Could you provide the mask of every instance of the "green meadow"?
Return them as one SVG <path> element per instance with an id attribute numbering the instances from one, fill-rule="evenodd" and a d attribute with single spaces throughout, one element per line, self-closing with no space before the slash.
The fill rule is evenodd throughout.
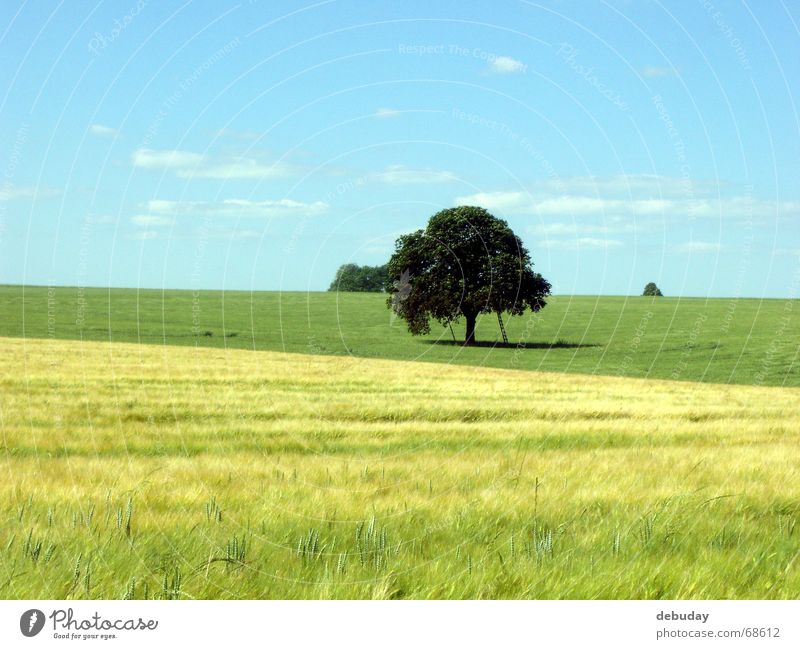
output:
<path id="1" fill-rule="evenodd" d="M 509 344 L 502 343 L 497 318 L 492 314 L 480 318 L 476 332 L 480 345 L 469 349 L 453 342 L 463 340 L 463 324 L 446 330 L 435 324 L 430 336 L 415 338 L 409 335 L 402 320 L 393 320 L 381 294 L 309 292 L 240 292 L 1 286 L 0 291 L 0 336 L 108 341 L 289 352 L 424 361 L 527 370 L 672 379 L 707 382 L 785 386 L 800 386 L 800 311 L 797 300 L 555 296 L 541 313 L 505 319 Z"/>

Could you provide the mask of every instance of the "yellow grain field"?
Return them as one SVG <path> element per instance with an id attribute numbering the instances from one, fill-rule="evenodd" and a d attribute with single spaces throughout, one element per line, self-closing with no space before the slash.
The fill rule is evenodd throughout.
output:
<path id="1" fill-rule="evenodd" d="M 800 389 L 746 387 L 527 372 L 405 362 L 274 353 L 0 338 L 0 425 L 3 445 L 0 503 L 0 598 L 795 598 L 800 591 L 800 529 Z"/>

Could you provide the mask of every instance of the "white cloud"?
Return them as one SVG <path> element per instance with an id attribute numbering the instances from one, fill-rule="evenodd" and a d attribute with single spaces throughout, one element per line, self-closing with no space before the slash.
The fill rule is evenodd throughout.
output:
<path id="1" fill-rule="evenodd" d="M 132 223 L 138 226 L 147 227 L 167 226 L 173 224 L 173 219 L 162 216 L 150 215 L 136 215 L 130 218 Z"/>
<path id="2" fill-rule="evenodd" d="M 100 215 L 92 215 L 87 217 L 87 221 L 94 224 L 101 225 L 108 225 L 117 223 L 118 217 L 108 214 L 102 214 Z"/>
<path id="3" fill-rule="evenodd" d="M 119 136 L 119 132 L 117 129 L 107 126 L 99 124 L 92 124 L 89 128 L 90 133 L 95 136 L 105 138 L 109 138 L 113 139 Z"/>
<path id="4" fill-rule="evenodd" d="M 528 66 L 520 61 L 507 56 L 498 56 L 496 57 L 492 57 L 489 63 L 489 71 L 498 74 L 513 74 L 525 72 Z"/>
<path id="5" fill-rule="evenodd" d="M 308 217 L 322 215 L 328 208 L 328 204 L 321 201 L 307 203 L 289 199 L 254 201 L 246 199 L 228 199 L 214 202 L 196 201 L 184 201 L 152 200 L 147 203 L 147 209 L 152 213 L 163 215 L 188 216 L 198 216 L 203 215 L 229 217 L 277 218 L 282 217 Z"/>
<path id="6" fill-rule="evenodd" d="M 384 119 L 398 117 L 401 113 L 401 111 L 396 109 L 386 108 L 380 108 L 375 111 L 374 116 L 375 118 Z"/>
<path id="7" fill-rule="evenodd" d="M 678 76 L 678 70 L 672 67 L 656 66 L 648 66 L 643 67 L 641 70 L 641 74 L 645 77 L 652 78 L 670 76 Z"/>
<path id="8" fill-rule="evenodd" d="M 264 232 L 251 229 L 240 229 L 220 227 L 205 227 L 198 228 L 195 235 L 203 239 L 228 240 L 247 240 L 260 239 L 264 234 Z"/>
<path id="9" fill-rule="evenodd" d="M 263 232 L 255 230 L 235 230 L 229 234 L 229 237 L 233 239 L 255 239 L 263 237 Z"/>
<path id="10" fill-rule="evenodd" d="M 204 157 L 199 154 L 191 152 L 178 150 L 163 150 L 137 149 L 132 156 L 133 165 L 137 167 L 152 169 L 178 169 L 191 167 L 197 165 L 203 161 Z"/>
<path id="11" fill-rule="evenodd" d="M 534 181 L 528 187 L 530 195 L 546 195 L 551 197 L 574 196 L 586 196 L 598 198 L 641 199 L 660 199 L 665 198 L 688 199 L 712 196 L 727 188 L 727 183 L 723 181 L 704 179 L 696 179 L 650 174 L 621 174 L 613 176 L 589 176 L 555 177 Z M 512 192 L 522 197 L 526 196 L 526 192 Z"/>
<path id="12" fill-rule="evenodd" d="M 159 238 L 159 234 L 155 231 L 150 230 L 141 231 L 135 232 L 127 236 L 129 239 L 142 241 L 151 240 Z"/>
<path id="13" fill-rule="evenodd" d="M 486 192 L 457 197 L 455 203 L 477 205 L 485 208 L 520 213 L 558 215 L 600 215 L 612 212 L 631 212 L 635 214 L 658 214 L 673 207 L 673 201 L 657 199 L 647 199 L 625 200 L 571 195 L 535 198 L 530 193 L 518 191 L 514 192 Z"/>
<path id="14" fill-rule="evenodd" d="M 724 181 L 685 178 L 652 174 L 621 174 L 613 176 L 592 176 L 553 178 L 537 181 L 531 184 L 531 191 L 538 190 L 559 195 L 573 194 L 612 197 L 627 197 L 634 196 L 649 198 L 705 196 L 715 193 L 727 185 Z"/>
<path id="15" fill-rule="evenodd" d="M 533 201 L 532 197 L 527 192 L 481 192 L 465 196 L 457 197 L 454 202 L 457 205 L 476 205 L 489 210 L 502 210 L 511 212 L 524 211 L 529 211 Z"/>
<path id="16" fill-rule="evenodd" d="M 579 223 L 575 222 L 569 223 L 561 222 L 543 223 L 528 227 L 526 230 L 529 234 L 544 236 L 581 235 L 590 234 L 607 234 L 613 232 L 617 233 L 626 232 L 633 232 L 643 230 L 643 226 L 625 219 L 615 218 L 603 223 Z"/>
<path id="17" fill-rule="evenodd" d="M 17 186 L 9 183 L 0 185 L 0 201 L 27 200 L 33 200 L 53 197 L 59 195 L 59 191 L 48 188 L 38 188 L 26 186 Z"/>
<path id="18" fill-rule="evenodd" d="M 613 249 L 623 247 L 623 242 L 614 239 L 582 237 L 571 239 L 548 239 L 540 242 L 540 247 L 556 250 L 584 250 Z"/>
<path id="19" fill-rule="evenodd" d="M 660 213 L 671 206 L 670 201 L 654 199 L 625 200 L 575 196 L 564 196 L 556 198 L 546 199 L 532 203 L 532 211 L 537 213 L 566 215 L 573 214 L 601 214 L 612 212 L 630 211 L 640 214 L 649 214 Z"/>
<path id="20" fill-rule="evenodd" d="M 683 253 L 701 253 L 718 252 L 721 248 L 720 243 L 716 242 L 690 241 L 676 246 L 675 251 Z"/>
<path id="21" fill-rule="evenodd" d="M 412 184 L 423 184 L 453 182 L 458 179 L 454 173 L 447 171 L 416 169 L 407 168 L 399 165 L 394 165 L 381 172 L 376 172 L 368 175 L 368 178 L 384 183 L 397 185 Z"/>
<path id="22" fill-rule="evenodd" d="M 469 204 L 512 214 L 571 217 L 578 219 L 588 216 L 602 216 L 611 217 L 626 216 L 631 219 L 661 215 L 666 218 L 751 219 L 800 218 L 800 201 L 786 201 L 780 202 L 757 200 L 745 195 L 712 198 L 689 195 L 658 198 L 643 189 L 650 181 L 642 181 L 636 196 L 625 197 L 613 196 L 589 196 L 581 193 L 557 195 L 549 191 L 513 191 L 483 192 L 456 197 L 455 204 Z M 583 183 L 586 188 L 595 179 L 574 181 L 571 188 L 576 189 Z"/>
<path id="23" fill-rule="evenodd" d="M 0 201 L 9 201 L 13 200 L 35 198 L 36 196 L 36 192 L 35 188 L 29 187 L 23 187 L 6 185 L 1 187 L 0 188 Z"/>
<path id="24" fill-rule="evenodd" d="M 393 246 L 389 244 L 380 245 L 376 244 L 377 245 L 373 245 L 365 246 L 359 250 L 365 254 L 376 256 L 390 256 L 394 250 Z"/>
<path id="25" fill-rule="evenodd" d="M 556 223 L 539 224 L 527 227 L 527 232 L 534 235 L 550 236 L 571 235 L 597 232 L 597 226 L 591 225 L 583 225 L 575 223 L 570 223 L 554 222 Z"/>
<path id="26" fill-rule="evenodd" d="M 155 199 L 147 202 L 146 206 L 149 211 L 161 214 L 183 214 L 191 212 L 196 207 L 204 203 L 189 201 L 176 201 Z"/>
<path id="27" fill-rule="evenodd" d="M 257 140 L 263 137 L 262 133 L 252 130 L 239 130 L 224 128 L 210 131 L 210 135 L 214 138 L 226 138 L 243 141 L 252 141 Z"/>
<path id="28" fill-rule="evenodd" d="M 151 169 L 161 169 L 174 171 L 181 178 L 217 179 L 221 180 L 244 179 L 259 179 L 288 176 L 298 172 L 298 168 L 283 162 L 263 163 L 253 158 L 235 157 L 223 160 L 212 160 L 200 154 L 188 151 L 138 149 L 132 156 L 133 166 Z"/>
<path id="29" fill-rule="evenodd" d="M 182 178 L 204 178 L 229 180 L 234 179 L 251 179 L 279 177 L 290 175 L 295 172 L 295 167 L 284 163 L 262 164 L 255 160 L 246 158 L 236 158 L 231 161 L 217 164 L 201 165 L 191 168 L 179 169 L 177 173 Z"/>

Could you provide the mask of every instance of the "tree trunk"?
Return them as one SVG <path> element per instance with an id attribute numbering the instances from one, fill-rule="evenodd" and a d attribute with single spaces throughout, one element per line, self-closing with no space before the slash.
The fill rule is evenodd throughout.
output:
<path id="1" fill-rule="evenodd" d="M 475 344 L 475 334 L 476 318 L 476 314 L 465 313 L 466 323 L 465 345 L 471 345 Z"/>

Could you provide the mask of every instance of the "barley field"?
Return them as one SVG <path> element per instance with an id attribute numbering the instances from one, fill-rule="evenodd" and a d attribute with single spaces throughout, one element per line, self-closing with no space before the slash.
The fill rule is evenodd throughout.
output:
<path id="1" fill-rule="evenodd" d="M 2 434 L 0 521 L 0 598 L 795 598 L 800 590 L 800 461 L 800 390 L 531 372 L 374 359 L 154 345 L 0 338 L 0 427 Z"/>

